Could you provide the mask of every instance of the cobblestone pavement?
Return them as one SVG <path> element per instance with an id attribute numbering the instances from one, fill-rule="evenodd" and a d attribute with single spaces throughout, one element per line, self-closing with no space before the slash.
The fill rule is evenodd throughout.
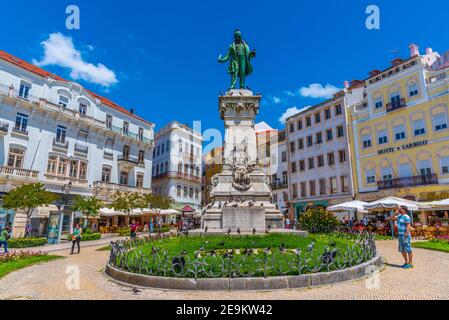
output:
<path id="1" fill-rule="evenodd" d="M 401 257 L 397 252 L 397 241 L 382 241 L 377 244 L 379 251 L 388 263 L 385 270 L 378 274 L 379 288 L 374 285 L 376 279 L 361 280 L 317 288 L 251 292 L 228 292 L 192 291 L 188 292 L 145 289 L 136 294 L 128 287 L 117 284 L 112 281 L 102 272 L 108 257 L 109 251 L 98 251 L 93 247 L 84 248 L 80 255 L 69 256 L 67 250 L 53 253 L 65 256 L 67 258 L 33 266 L 15 272 L 0 279 L 0 299 L 154 299 L 158 300 L 167 299 L 185 300 L 200 299 L 294 299 L 302 300 L 311 299 L 449 299 L 449 254 L 445 253 L 420 249 L 415 249 L 415 269 L 405 270 L 396 267 L 403 262 Z M 78 266 L 80 276 L 79 289 L 68 290 L 67 284 L 73 288 L 74 282 L 72 282 L 73 270 Z"/>

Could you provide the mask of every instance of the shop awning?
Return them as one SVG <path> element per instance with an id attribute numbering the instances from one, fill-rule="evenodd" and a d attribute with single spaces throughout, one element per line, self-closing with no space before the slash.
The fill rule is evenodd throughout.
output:
<path id="1" fill-rule="evenodd" d="M 188 205 L 185 205 L 182 209 L 181 211 L 184 213 L 193 213 L 196 211 L 193 208 Z"/>

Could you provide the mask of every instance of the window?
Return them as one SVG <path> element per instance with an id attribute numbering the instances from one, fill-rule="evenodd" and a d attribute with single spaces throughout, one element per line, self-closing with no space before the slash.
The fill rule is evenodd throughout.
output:
<path id="1" fill-rule="evenodd" d="M 315 113 L 315 123 L 320 123 L 321 121 L 321 114 L 319 113 Z"/>
<path id="2" fill-rule="evenodd" d="M 406 130 L 405 125 L 399 125 L 394 127 L 395 140 L 398 141 L 407 139 L 406 138 Z"/>
<path id="3" fill-rule="evenodd" d="M 61 176 L 65 176 L 66 175 L 68 160 L 65 158 L 60 157 L 58 162 L 57 173 L 57 174 Z"/>
<path id="4" fill-rule="evenodd" d="M 339 157 L 339 162 L 342 163 L 346 162 L 346 151 L 344 150 L 340 150 L 338 151 Z"/>
<path id="5" fill-rule="evenodd" d="M 299 171 L 304 171 L 305 169 L 305 160 L 299 160 Z"/>
<path id="6" fill-rule="evenodd" d="M 317 158 L 318 167 L 324 167 L 324 157 L 323 155 L 319 155 Z"/>
<path id="7" fill-rule="evenodd" d="M 123 185 L 128 185 L 128 181 L 129 173 L 125 171 L 121 171 L 120 174 L 120 184 Z"/>
<path id="8" fill-rule="evenodd" d="M 87 175 L 87 163 L 82 161 L 80 161 L 79 166 L 79 179 L 84 180 L 86 179 Z"/>
<path id="9" fill-rule="evenodd" d="M 86 115 L 87 111 L 87 104 L 83 103 L 80 103 L 79 106 L 79 113 L 83 115 Z"/>
<path id="10" fill-rule="evenodd" d="M 15 125 L 15 129 L 16 131 L 25 132 L 27 131 L 27 127 L 28 117 L 27 115 L 21 113 L 17 113 L 16 118 Z"/>
<path id="11" fill-rule="evenodd" d="M 362 140 L 363 148 L 370 148 L 372 145 L 371 139 L 371 135 L 364 135 L 363 137 L 362 135 Z"/>
<path id="12" fill-rule="evenodd" d="M 8 162 L 8 166 L 11 167 L 17 168 L 21 168 L 23 167 L 24 155 L 25 151 L 22 149 L 18 148 L 10 147 L 9 151 Z"/>
<path id="13" fill-rule="evenodd" d="M 378 143 L 379 145 L 388 143 L 388 134 L 387 130 L 381 130 L 380 132 L 379 130 L 377 134 L 378 138 Z"/>
<path id="14" fill-rule="evenodd" d="M 138 139 L 139 141 L 143 141 L 143 128 L 139 127 L 138 130 Z"/>
<path id="15" fill-rule="evenodd" d="M 113 155 L 113 150 L 114 140 L 110 139 L 107 139 L 105 142 L 104 155 L 106 155 L 112 157 Z"/>
<path id="16" fill-rule="evenodd" d="M 287 152 L 285 151 L 284 150 L 281 154 L 281 162 L 285 163 L 287 160 Z"/>
<path id="17" fill-rule="evenodd" d="M 367 169 L 365 170 L 366 182 L 367 184 L 371 184 L 376 183 L 375 170 L 373 169 Z"/>
<path id="18" fill-rule="evenodd" d="M 194 191 L 192 187 L 189 189 L 189 197 L 192 198 L 193 198 L 194 194 Z"/>
<path id="19" fill-rule="evenodd" d="M 335 164 L 334 153 L 332 152 L 327 154 L 328 165 L 331 166 Z"/>
<path id="20" fill-rule="evenodd" d="M 110 129 L 112 128 L 113 117 L 110 115 L 106 115 L 106 127 Z"/>
<path id="21" fill-rule="evenodd" d="M 391 180 L 393 179 L 392 168 L 390 167 L 385 167 L 381 169 L 382 176 L 382 180 L 384 181 Z"/>
<path id="22" fill-rule="evenodd" d="M 330 190 L 329 190 L 331 194 L 337 193 L 338 189 L 337 191 L 337 179 L 336 177 L 332 177 L 329 179 L 330 185 Z"/>
<path id="23" fill-rule="evenodd" d="M 49 156 L 47 167 L 47 173 L 52 174 L 56 174 L 57 162 L 57 156 Z"/>
<path id="24" fill-rule="evenodd" d="M 306 126 L 309 127 L 312 125 L 311 117 L 309 116 L 307 116 L 306 119 Z"/>
<path id="25" fill-rule="evenodd" d="M 301 139 L 298 139 L 298 149 L 301 150 L 304 148 L 304 142 L 303 138 L 299 138 Z"/>
<path id="26" fill-rule="evenodd" d="M 128 135 L 129 131 L 129 123 L 125 121 L 123 123 L 123 134 Z"/>
<path id="27" fill-rule="evenodd" d="M 302 130 L 303 126 L 303 124 L 302 120 L 298 120 L 297 123 L 297 128 L 298 130 Z"/>
<path id="28" fill-rule="evenodd" d="M 111 168 L 109 167 L 103 166 L 102 171 L 102 176 L 101 181 L 104 182 L 110 182 L 111 180 Z"/>
<path id="29" fill-rule="evenodd" d="M 310 196 L 315 196 L 316 194 L 316 181 L 309 181 L 309 184 Z"/>
<path id="30" fill-rule="evenodd" d="M 294 132 L 294 123 L 290 123 L 289 126 L 289 132 L 292 133 Z"/>
<path id="31" fill-rule="evenodd" d="M 77 178 L 78 176 L 78 161 L 76 160 L 72 160 L 71 162 L 70 160 L 69 176 L 72 178 Z"/>
<path id="32" fill-rule="evenodd" d="M 130 148 L 128 145 L 124 145 L 123 147 L 123 151 L 122 158 L 126 160 L 129 158 Z"/>
<path id="33" fill-rule="evenodd" d="M 310 158 L 308 158 L 308 168 L 309 170 L 314 169 L 314 158 L 312 157 Z"/>
<path id="34" fill-rule="evenodd" d="M 424 119 L 413 120 L 413 125 L 414 135 L 417 136 L 424 135 L 426 132 L 425 126 L 425 122 Z"/>
<path id="35" fill-rule="evenodd" d="M 325 112 L 325 120 L 329 120 L 331 117 L 331 111 L 330 109 L 326 109 Z"/>
<path id="36" fill-rule="evenodd" d="M 291 165 L 291 169 L 292 173 L 295 173 L 296 171 L 296 162 L 292 162 Z"/>
<path id="37" fill-rule="evenodd" d="M 183 150 L 183 144 L 182 139 L 179 139 L 178 142 L 178 150 L 179 154 L 181 154 Z"/>
<path id="38" fill-rule="evenodd" d="M 322 142 L 322 134 L 323 133 L 319 132 L 317 133 L 316 134 L 316 144 L 321 144 Z"/>
<path id="39" fill-rule="evenodd" d="M 290 143 L 290 152 L 293 153 L 295 152 L 295 142 L 293 141 L 291 142 Z"/>
<path id="40" fill-rule="evenodd" d="M 301 182 L 300 187 L 301 185 L 301 197 L 305 198 L 306 196 L 307 198 L 307 186 L 306 182 Z"/>
<path id="41" fill-rule="evenodd" d="M 195 199 L 198 200 L 199 198 L 199 190 L 197 189 L 195 189 Z"/>
<path id="42" fill-rule="evenodd" d="M 447 117 L 445 113 L 441 113 L 433 116 L 433 119 L 435 131 L 439 131 L 448 128 L 447 119 Z"/>
<path id="43" fill-rule="evenodd" d="M 342 108 L 340 104 L 338 105 L 336 105 L 335 108 L 335 112 L 336 116 L 341 115 L 342 113 Z"/>
<path id="44" fill-rule="evenodd" d="M 181 186 L 179 185 L 177 185 L 177 196 L 180 197 L 181 197 Z"/>
<path id="45" fill-rule="evenodd" d="M 139 188 L 143 188 L 144 178 L 144 174 L 142 173 L 138 173 L 136 177 L 136 187 Z"/>
<path id="46" fill-rule="evenodd" d="M 66 108 L 69 102 L 69 98 L 63 95 L 60 95 L 59 98 L 59 106 L 60 106 L 64 108 Z"/>
<path id="47" fill-rule="evenodd" d="M 311 147 L 313 144 L 313 137 L 311 136 L 307 136 L 307 147 Z"/>
<path id="48" fill-rule="evenodd" d="M 56 137 L 56 142 L 64 144 L 65 143 L 66 133 L 66 127 L 59 125 L 57 126 Z"/>
<path id="49" fill-rule="evenodd" d="M 341 184 L 341 188 L 342 192 L 349 192 L 349 186 L 348 177 L 346 176 L 341 176 L 340 178 Z"/>
<path id="50" fill-rule="evenodd" d="M 397 93 L 393 93 L 390 95 L 391 107 L 393 110 L 401 107 L 401 97 L 399 92 L 395 92 Z"/>
<path id="51" fill-rule="evenodd" d="M 414 84 L 409 86 L 409 95 L 410 97 L 417 96 L 419 92 L 418 89 L 418 85 L 416 84 Z"/>
<path id="52" fill-rule="evenodd" d="M 19 93 L 19 97 L 23 98 L 24 99 L 28 99 L 29 91 L 31 87 L 31 85 L 27 83 L 23 82 L 20 85 Z"/>
<path id="53" fill-rule="evenodd" d="M 330 141 L 333 140 L 333 133 L 332 129 L 327 129 L 326 132 L 326 141 Z"/>
<path id="54" fill-rule="evenodd" d="M 297 199 L 298 197 L 298 195 L 297 184 L 292 184 L 292 197 L 293 199 Z"/>
<path id="55" fill-rule="evenodd" d="M 377 109 L 382 108 L 383 106 L 383 98 L 381 97 L 377 97 L 374 102 L 376 110 Z"/>
<path id="56" fill-rule="evenodd" d="M 429 159 L 425 160 L 420 160 L 418 163 L 418 167 L 421 175 L 426 176 L 431 175 L 432 173 L 432 169 L 431 160 Z"/>
<path id="57" fill-rule="evenodd" d="M 287 171 L 283 171 L 282 176 L 282 182 L 283 184 L 287 184 L 288 182 L 288 173 Z"/>
<path id="58" fill-rule="evenodd" d="M 178 173 L 182 173 L 183 169 L 183 165 L 182 162 L 179 162 L 178 165 Z"/>
<path id="59" fill-rule="evenodd" d="M 156 155 L 159 156 L 161 152 L 160 153 L 161 149 L 161 147 L 159 144 L 157 147 L 157 151 Z"/>
<path id="60" fill-rule="evenodd" d="M 442 170 L 441 170 L 443 174 L 448 174 L 449 172 L 449 157 L 442 157 L 441 160 L 441 166 Z"/>
<path id="61" fill-rule="evenodd" d="M 339 125 L 341 126 L 337 126 L 337 136 L 338 138 L 343 137 L 344 137 L 344 129 L 343 125 Z"/>
<path id="62" fill-rule="evenodd" d="M 183 188 L 183 197 L 186 198 L 188 197 L 188 189 L 185 185 Z"/>
<path id="63" fill-rule="evenodd" d="M 143 164 L 144 162 L 145 155 L 145 151 L 143 150 L 139 150 L 138 157 L 138 162 L 139 164 Z"/>
<path id="64" fill-rule="evenodd" d="M 320 194 L 321 195 L 325 195 L 326 193 L 326 179 L 322 178 L 319 180 Z"/>

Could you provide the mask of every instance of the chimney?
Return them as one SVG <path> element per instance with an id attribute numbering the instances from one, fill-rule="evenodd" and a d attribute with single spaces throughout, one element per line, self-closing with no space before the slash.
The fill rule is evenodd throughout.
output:
<path id="1" fill-rule="evenodd" d="M 130 111 L 131 114 L 134 114 L 135 112 L 134 108 L 131 108 Z"/>
<path id="2" fill-rule="evenodd" d="M 349 88 L 350 84 L 350 82 L 346 80 L 344 83 L 344 88 L 347 88 L 345 89 Z"/>
<path id="3" fill-rule="evenodd" d="M 428 55 L 433 53 L 433 49 L 429 47 L 430 48 L 426 48 L 426 54 Z"/>
<path id="4" fill-rule="evenodd" d="M 419 47 L 415 44 L 411 44 L 409 45 L 410 53 L 410 57 L 412 57 L 420 54 L 419 51 Z"/>

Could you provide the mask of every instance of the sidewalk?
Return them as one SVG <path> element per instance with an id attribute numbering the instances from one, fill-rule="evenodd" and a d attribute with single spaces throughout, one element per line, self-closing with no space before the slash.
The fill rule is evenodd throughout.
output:
<path id="1" fill-rule="evenodd" d="M 58 244 L 48 244 L 44 246 L 37 247 L 10 249 L 16 251 L 25 251 L 29 250 L 34 251 L 41 251 L 46 253 L 66 250 L 70 250 L 72 245 L 72 241 L 63 241 Z M 81 242 L 81 248 L 100 246 L 104 246 L 109 245 L 111 241 L 121 240 L 127 237 L 121 237 L 117 235 L 111 234 L 104 234 L 101 239 L 97 240 Z"/>

